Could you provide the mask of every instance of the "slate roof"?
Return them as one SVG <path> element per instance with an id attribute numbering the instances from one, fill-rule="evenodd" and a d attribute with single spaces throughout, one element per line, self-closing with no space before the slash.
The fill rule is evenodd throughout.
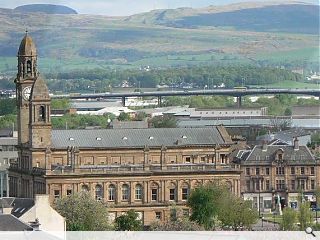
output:
<path id="1" fill-rule="evenodd" d="M 19 218 L 30 209 L 34 206 L 35 203 L 33 199 L 29 198 L 14 198 L 14 199 L 11 206 L 13 207 L 11 214 Z"/>
<path id="2" fill-rule="evenodd" d="M 317 164 L 317 162 L 312 154 L 306 146 L 299 146 L 299 150 L 294 150 L 294 147 L 291 145 L 268 145 L 266 151 L 263 151 L 262 145 L 256 145 L 248 156 L 244 155 L 241 159 L 243 160 L 243 165 L 270 165 L 275 159 L 276 153 L 279 149 L 283 149 L 283 158 L 284 162 L 286 162 L 290 165 L 313 165 Z"/>
<path id="3" fill-rule="evenodd" d="M 33 231 L 33 228 L 31 227 L 27 224 L 23 222 L 16 217 L 10 214 L 0 214 L 0 231 Z"/>
<path id="4" fill-rule="evenodd" d="M 231 138 L 226 135 L 221 126 L 219 131 L 217 127 L 211 128 L 159 128 L 137 129 L 109 129 L 87 130 L 52 130 L 52 148 L 64 149 L 70 146 L 76 146 L 82 148 L 142 148 L 146 146 L 151 147 L 162 147 L 160 146 L 172 147 L 188 145 L 188 146 L 192 145 L 196 146 L 203 145 L 215 145 L 232 144 Z"/>
<path id="5" fill-rule="evenodd" d="M 13 137 L 7 137 L 1 138 L 0 136 L 0 146 L 4 145 L 8 145 L 12 146 L 11 145 L 15 146 L 19 143 L 18 142 L 17 138 Z"/>

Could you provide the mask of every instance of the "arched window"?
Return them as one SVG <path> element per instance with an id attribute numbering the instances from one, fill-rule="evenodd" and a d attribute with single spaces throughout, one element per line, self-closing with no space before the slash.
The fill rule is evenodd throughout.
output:
<path id="1" fill-rule="evenodd" d="M 82 191 L 89 192 L 89 188 L 88 185 L 82 185 L 82 189 L 81 187 Z"/>
<path id="2" fill-rule="evenodd" d="M 96 200 L 102 200 L 103 198 L 103 189 L 101 185 L 99 183 L 97 186 L 96 184 L 95 191 L 95 196 Z"/>
<path id="3" fill-rule="evenodd" d="M 39 121 L 45 121 L 46 117 L 46 115 L 45 106 L 40 106 L 39 111 Z"/>
<path id="4" fill-rule="evenodd" d="M 115 201 L 116 195 L 116 189 L 115 185 L 111 184 L 110 186 L 109 184 L 108 191 L 108 200 L 111 201 Z"/>
<path id="5" fill-rule="evenodd" d="M 28 60 L 27 63 L 27 74 L 31 74 L 32 70 L 32 67 L 31 60 Z"/>
<path id="6" fill-rule="evenodd" d="M 127 184 L 123 184 L 122 187 L 122 200 L 124 201 L 128 201 L 129 199 L 129 186 Z"/>
<path id="7" fill-rule="evenodd" d="M 137 184 L 135 187 L 135 199 L 138 200 L 142 200 L 143 193 L 143 189 L 141 184 Z"/>

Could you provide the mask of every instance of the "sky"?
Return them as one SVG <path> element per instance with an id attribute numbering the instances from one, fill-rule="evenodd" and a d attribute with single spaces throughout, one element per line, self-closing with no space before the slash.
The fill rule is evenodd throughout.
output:
<path id="1" fill-rule="evenodd" d="M 145 12 L 155 9 L 163 9 L 185 7 L 190 7 L 194 8 L 205 7 L 211 5 L 223 5 L 233 3 L 253 1 L 258 2 L 256 1 L 262 2 L 267 0 L 0 0 L 0 8 L 14 8 L 21 5 L 36 3 L 46 3 L 64 5 L 75 9 L 78 13 L 83 14 L 94 14 L 114 16 L 126 16 L 138 13 Z M 308 2 L 317 2 L 317 0 L 301 0 Z M 278 0 L 280 2 L 282 1 Z"/>

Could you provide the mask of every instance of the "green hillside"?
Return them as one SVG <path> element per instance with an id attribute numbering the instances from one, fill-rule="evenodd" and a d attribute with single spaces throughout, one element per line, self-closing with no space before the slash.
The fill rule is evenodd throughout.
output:
<path id="1" fill-rule="evenodd" d="M 316 69 L 318 65 L 318 34 L 307 34 L 301 31 L 303 24 L 313 29 L 314 25 L 310 26 L 308 19 L 303 22 L 303 18 L 299 17 L 299 29 L 295 29 L 291 26 L 289 31 L 284 31 L 288 26 L 279 24 L 271 32 L 264 29 L 240 28 L 234 24 L 221 26 L 215 26 L 200 24 L 197 16 L 203 16 L 204 12 L 209 14 L 234 12 L 239 10 L 239 6 L 220 7 L 201 9 L 191 9 L 159 10 L 128 17 L 114 17 L 73 14 L 62 15 L 38 13 L 30 13 L 7 9 L 0 9 L 0 71 L 12 72 L 16 70 L 15 58 L 19 44 L 27 27 L 37 45 L 41 68 L 43 72 L 68 71 L 76 69 L 85 69 L 115 67 L 126 68 L 136 68 L 146 65 L 153 67 L 170 66 L 242 64 L 268 65 L 273 66 L 285 65 L 292 68 L 299 68 Z M 251 14 L 266 5 L 243 5 L 242 8 L 249 8 Z M 299 15 L 300 11 L 311 5 L 303 5 L 298 9 L 290 8 L 291 5 L 285 5 L 292 10 L 292 17 Z M 178 21 L 186 21 L 186 19 L 194 23 L 184 26 L 177 26 Z M 280 7 L 274 4 L 274 8 Z"/>

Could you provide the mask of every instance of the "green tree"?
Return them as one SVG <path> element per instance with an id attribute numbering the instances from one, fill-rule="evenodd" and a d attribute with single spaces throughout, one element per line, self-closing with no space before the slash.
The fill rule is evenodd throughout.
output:
<path id="1" fill-rule="evenodd" d="M 171 220 L 163 223 L 164 222 L 157 221 L 152 223 L 150 227 L 150 230 L 153 231 L 203 231 L 205 230 L 202 226 L 195 222 L 191 221 L 186 217 L 178 218 L 178 219 L 174 221 Z"/>
<path id="2" fill-rule="evenodd" d="M 55 109 L 64 110 L 70 109 L 71 105 L 70 100 L 65 98 L 63 99 L 52 99 L 51 102 L 51 109 Z"/>
<path id="3" fill-rule="evenodd" d="M 15 114 L 17 112 L 16 101 L 15 99 L 0 99 L 0 116 L 2 115 Z"/>
<path id="4" fill-rule="evenodd" d="M 138 231 L 142 230 L 142 224 L 141 220 L 138 219 L 138 213 L 131 209 L 125 214 L 120 216 L 115 219 L 115 230 L 118 231 Z"/>
<path id="5" fill-rule="evenodd" d="M 156 128 L 175 128 L 177 125 L 176 119 L 174 117 L 165 115 L 167 116 L 157 116 L 152 118 L 151 121 L 152 126 Z"/>
<path id="6" fill-rule="evenodd" d="M 89 192 L 81 192 L 57 200 L 54 207 L 62 216 L 66 218 L 67 231 L 103 231 L 110 230 L 111 227 L 108 221 L 108 215 L 107 208 L 101 202 L 97 201 L 91 196 Z"/>
<path id="7" fill-rule="evenodd" d="M 301 231 L 304 231 L 306 228 L 307 227 L 311 226 L 312 220 L 312 212 L 310 210 L 310 203 L 306 201 L 300 204 L 298 214 L 298 220 L 300 224 L 299 227 Z"/>
<path id="8" fill-rule="evenodd" d="M 190 195 L 186 204 L 192 209 L 192 213 L 189 220 L 194 221 L 203 226 L 207 230 L 214 228 L 215 218 L 218 212 L 218 202 L 219 196 L 223 195 L 226 190 L 219 186 L 207 185 L 209 186 L 202 186 L 191 191 Z"/>
<path id="9" fill-rule="evenodd" d="M 295 210 L 289 207 L 288 207 L 283 210 L 283 214 L 282 216 L 283 220 L 281 224 L 281 229 L 287 231 L 291 231 L 296 230 L 295 223 L 296 225 L 297 215 L 297 214 Z"/>
<path id="10" fill-rule="evenodd" d="M 129 113 L 121 112 L 118 117 L 118 120 L 121 121 L 129 121 L 130 120 L 130 116 Z"/>
<path id="11" fill-rule="evenodd" d="M 257 211 L 252 208 L 252 201 L 245 201 L 229 192 L 225 196 L 220 198 L 218 213 L 218 219 L 221 223 L 222 228 L 232 228 L 233 230 L 237 230 L 242 228 L 246 229 L 250 229 L 251 225 L 257 222 L 259 216 Z"/>

